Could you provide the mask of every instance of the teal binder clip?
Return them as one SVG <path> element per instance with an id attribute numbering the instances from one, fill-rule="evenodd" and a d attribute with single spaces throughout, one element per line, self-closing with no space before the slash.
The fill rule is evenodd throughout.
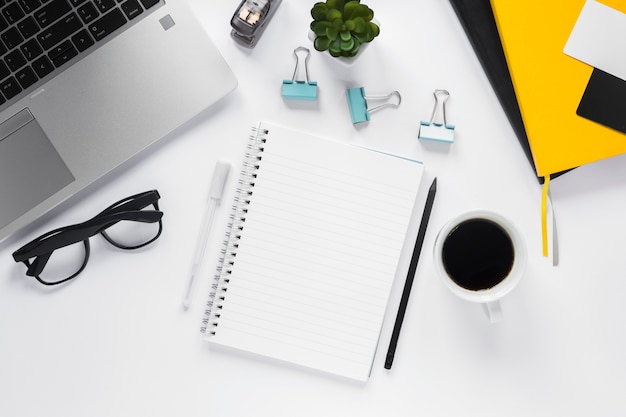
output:
<path id="1" fill-rule="evenodd" d="M 419 139 L 436 141 L 449 143 L 453 143 L 455 126 L 446 122 L 446 115 L 445 104 L 451 94 L 446 90 L 438 89 L 434 91 L 435 103 L 430 121 L 421 121 L 420 124 L 418 136 Z M 443 119 L 443 123 L 439 122 L 435 122 L 435 116 L 440 106 Z"/>
<path id="2" fill-rule="evenodd" d="M 400 92 L 395 91 L 383 96 L 366 96 L 364 88 L 360 87 L 361 88 L 353 88 L 346 90 L 346 95 L 350 112 L 352 123 L 355 124 L 366 122 L 370 120 L 370 114 L 385 107 L 399 107 L 401 100 Z M 384 100 L 389 101 L 393 96 L 397 97 L 397 103 L 388 102 L 372 108 L 368 107 L 368 101 L 377 100 Z"/>
<path id="3" fill-rule="evenodd" d="M 307 65 L 307 62 L 310 56 L 310 50 L 304 47 L 299 47 L 294 50 L 294 54 L 296 57 L 296 64 L 293 75 L 292 80 L 283 80 L 282 89 L 282 96 L 284 99 L 303 100 L 313 101 L 317 99 L 317 81 L 309 81 Z M 306 55 L 304 59 L 303 69 L 304 69 L 305 80 L 296 79 L 301 63 L 298 53 L 300 51 L 305 51 Z"/>

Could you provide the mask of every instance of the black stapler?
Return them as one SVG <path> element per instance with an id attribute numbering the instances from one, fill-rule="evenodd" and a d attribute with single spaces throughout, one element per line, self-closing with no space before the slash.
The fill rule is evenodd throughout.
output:
<path id="1" fill-rule="evenodd" d="M 232 28 L 231 35 L 237 42 L 247 47 L 254 47 L 263 31 L 278 7 L 282 0 L 243 0 L 237 8 L 231 20 L 231 24 Z"/>

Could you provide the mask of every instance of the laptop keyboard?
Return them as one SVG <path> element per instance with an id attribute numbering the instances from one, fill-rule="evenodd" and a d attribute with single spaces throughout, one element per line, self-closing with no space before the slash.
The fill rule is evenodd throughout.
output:
<path id="1" fill-rule="evenodd" d="M 8 104 L 36 85 L 39 80 L 68 65 L 109 39 L 109 35 L 137 20 L 141 16 L 154 9 L 163 0 L 0 0 L 0 105 Z"/>

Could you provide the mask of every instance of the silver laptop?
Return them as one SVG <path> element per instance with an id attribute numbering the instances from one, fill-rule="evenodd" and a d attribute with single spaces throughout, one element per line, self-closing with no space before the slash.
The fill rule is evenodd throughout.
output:
<path id="1" fill-rule="evenodd" d="M 0 241 L 115 168 L 233 90 L 237 84 L 235 76 L 183 0 L 0 0 Z"/>

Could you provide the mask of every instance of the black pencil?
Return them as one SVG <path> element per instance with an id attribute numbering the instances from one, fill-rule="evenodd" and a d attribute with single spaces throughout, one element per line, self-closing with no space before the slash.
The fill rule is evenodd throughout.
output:
<path id="1" fill-rule="evenodd" d="M 400 332 L 404 317 L 416 270 L 431 212 L 436 192 L 436 186 L 437 180 L 435 177 L 429 189 L 425 206 L 418 232 L 407 275 L 391 338 L 385 362 L 384 369 L 391 369 Z"/>

